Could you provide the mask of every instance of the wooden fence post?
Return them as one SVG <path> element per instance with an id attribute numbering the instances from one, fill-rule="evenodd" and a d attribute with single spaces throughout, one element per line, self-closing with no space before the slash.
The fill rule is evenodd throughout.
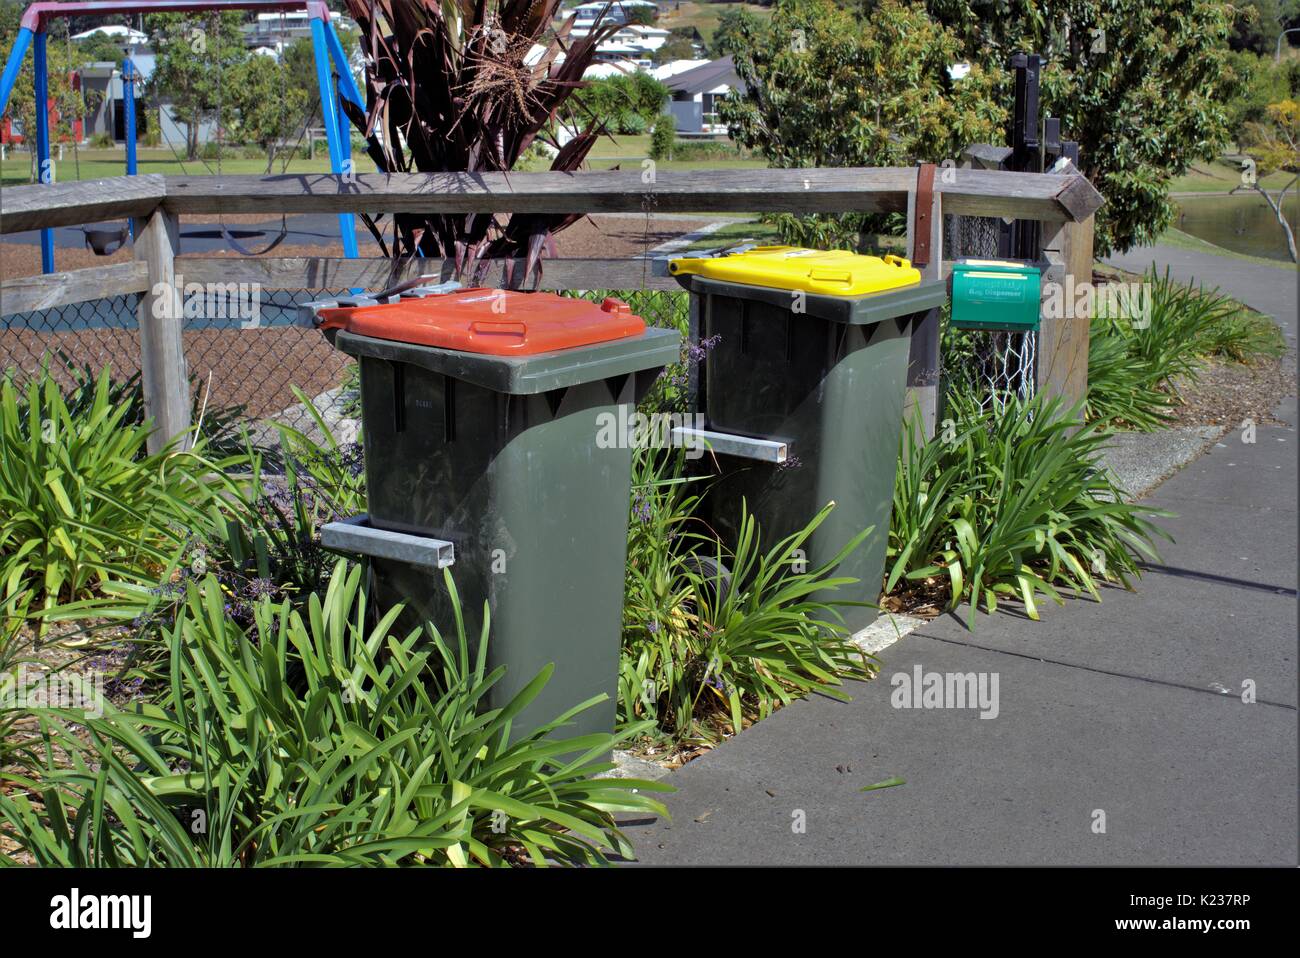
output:
<path id="1" fill-rule="evenodd" d="M 1042 226 L 1042 254 L 1048 265 L 1045 281 L 1035 371 L 1037 392 L 1051 396 L 1062 396 L 1068 406 L 1085 400 L 1087 392 L 1091 293 L 1080 294 L 1080 290 L 1092 284 L 1094 218 L 1090 216 L 1079 222 L 1044 222 Z"/>
<path id="2" fill-rule="evenodd" d="M 181 281 L 175 274 L 175 256 L 179 246 L 179 218 L 158 208 L 148 218 L 135 241 L 135 257 L 147 263 L 149 288 L 140 298 L 138 316 L 141 356 L 141 373 L 146 417 L 152 419 L 154 430 L 147 441 L 150 452 L 157 452 L 176 436 L 187 433 L 190 427 L 190 404 L 189 381 L 182 340 L 183 313 Z M 182 444 L 187 449 L 190 443 L 187 435 Z"/>
<path id="3" fill-rule="evenodd" d="M 938 386 L 940 379 L 940 310 L 932 309 L 912 328 L 904 416 L 905 429 L 915 415 L 920 415 L 926 439 L 935 436 L 938 404 Z M 929 261 L 920 269 L 923 281 L 943 278 L 943 227 L 942 194 L 937 187 L 933 192 L 929 228 L 931 233 Z M 909 259 L 914 255 L 916 190 L 908 192 L 907 231 L 907 255 Z"/>

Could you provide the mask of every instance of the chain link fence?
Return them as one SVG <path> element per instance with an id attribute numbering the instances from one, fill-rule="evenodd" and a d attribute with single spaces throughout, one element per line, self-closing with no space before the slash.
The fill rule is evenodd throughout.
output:
<path id="1" fill-rule="evenodd" d="M 107 365 L 111 367 L 114 378 L 125 379 L 138 373 L 140 369 L 137 312 L 139 296 L 132 294 L 83 302 L 52 309 L 0 317 L 0 370 L 12 374 L 17 382 L 25 382 L 47 364 L 57 380 L 66 385 L 72 385 L 74 369 L 98 371 Z"/>
<path id="2" fill-rule="evenodd" d="M 296 290 L 228 290 L 197 300 L 184 296 L 183 346 L 193 391 L 195 420 L 249 425 L 255 442 L 273 444 L 275 421 L 314 435 L 320 430 L 296 394 L 295 389 L 307 396 L 340 441 L 355 440 L 358 413 L 356 366 L 350 357 L 332 348 L 319 331 L 296 325 L 296 304 L 346 292 L 341 290 L 304 289 Z M 95 300 L 0 318 L 0 369 L 22 382 L 37 374 L 46 362 L 57 380 L 71 387 L 77 369 L 96 374 L 107 364 L 115 381 L 124 382 L 140 373 L 140 347 L 137 314 L 139 296 L 129 295 Z M 685 291 L 633 290 L 592 290 L 567 293 L 600 302 L 606 295 L 623 299 L 650 324 L 687 332 L 688 297 Z"/>

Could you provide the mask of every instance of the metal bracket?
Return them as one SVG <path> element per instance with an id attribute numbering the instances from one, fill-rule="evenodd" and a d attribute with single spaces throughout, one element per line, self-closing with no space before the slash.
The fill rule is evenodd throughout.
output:
<path id="1" fill-rule="evenodd" d="M 739 435 L 685 427 L 674 427 L 669 437 L 673 446 L 691 449 L 705 448 L 715 453 L 779 464 L 788 461 L 788 444 L 774 440 L 760 439 Z"/>
<path id="2" fill-rule="evenodd" d="M 432 285 L 420 285 L 421 281 L 433 277 L 421 277 L 379 293 L 344 296 L 298 304 L 294 325 L 316 328 L 320 311 L 326 309 L 358 307 L 397 303 L 404 299 L 413 299 L 453 292 L 462 287 L 458 281 L 449 281 Z"/>
<path id="3" fill-rule="evenodd" d="M 667 259 L 689 259 L 718 258 L 746 252 L 759 247 L 758 243 L 750 238 L 720 247 L 692 251 L 688 254 L 684 254 L 680 256 L 671 256 Z"/>
<path id="4" fill-rule="evenodd" d="M 321 528 L 321 542 L 327 548 L 372 557 L 387 559 L 435 569 L 442 569 L 453 565 L 455 559 L 453 542 L 375 528 L 370 522 L 367 514 L 361 514 L 341 521 L 328 523 Z"/>

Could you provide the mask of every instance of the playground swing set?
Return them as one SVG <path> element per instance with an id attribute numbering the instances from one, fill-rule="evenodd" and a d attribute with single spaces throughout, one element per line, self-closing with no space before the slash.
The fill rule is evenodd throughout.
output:
<path id="1" fill-rule="evenodd" d="M 80 16 L 104 16 L 118 14 L 196 13 L 244 10 L 279 12 L 305 10 L 309 18 L 320 101 L 332 171 L 343 176 L 351 172 L 351 146 L 349 122 L 341 104 L 345 98 L 364 113 L 365 106 L 353 78 L 342 45 L 323 0 L 135 0 L 131 2 L 37 2 L 27 7 L 0 77 L 0 116 L 4 113 L 29 47 L 33 54 L 35 103 L 48 104 L 47 26 L 52 19 Z M 135 103 L 135 83 L 139 73 L 129 58 L 123 61 L 123 90 L 127 175 L 137 174 Z M 55 183 L 51 149 L 48 109 L 35 109 L 37 167 L 41 184 Z M 135 234 L 133 222 L 119 230 L 83 229 L 87 245 L 99 255 L 109 255 Z M 339 225 L 345 256 L 356 259 L 358 252 L 353 214 L 339 214 Z M 55 272 L 53 229 L 41 229 L 42 273 Z M 255 255 L 237 242 L 222 222 L 221 235 L 240 254 Z M 287 236 L 287 224 L 282 216 L 281 232 L 261 253 L 269 252 Z M 217 121 L 219 148 L 222 118 L 219 104 Z M 220 173 L 220 148 L 217 162 Z"/>

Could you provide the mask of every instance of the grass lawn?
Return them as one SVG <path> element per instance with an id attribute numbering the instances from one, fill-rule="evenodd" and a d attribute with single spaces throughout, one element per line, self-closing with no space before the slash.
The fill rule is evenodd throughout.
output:
<path id="1" fill-rule="evenodd" d="M 76 159 L 70 149 L 65 148 L 64 161 L 56 163 L 56 180 L 61 182 L 98 179 L 126 175 L 124 150 L 80 150 Z M 620 135 L 614 140 L 602 138 L 593 149 L 589 164 L 592 169 L 607 169 L 619 164 L 625 169 L 639 169 L 640 161 L 649 155 L 650 139 L 648 135 Z M 215 160 L 179 163 L 169 149 L 144 149 L 138 153 L 138 172 L 174 175 L 207 175 L 216 171 Z M 663 161 L 660 168 L 671 170 L 688 170 L 714 168 L 766 168 L 764 160 L 735 158 L 692 161 Z M 30 155 L 22 151 L 10 151 L 7 159 L 0 164 L 0 185 L 18 185 L 30 183 Z M 221 171 L 226 174 L 264 174 L 266 167 L 265 158 L 223 158 Z M 329 159 L 322 148 L 315 160 L 293 159 L 288 164 L 287 173 L 324 173 L 329 171 Z M 353 153 L 359 171 L 370 171 L 370 161 L 358 153 Z M 277 159 L 274 172 L 280 173 L 281 161 Z"/>
<path id="2" fill-rule="evenodd" d="M 711 169 L 767 169 L 766 161 L 756 158 L 747 159 L 735 158 L 736 159 L 682 160 L 659 161 L 657 168 L 670 171 L 704 170 Z M 589 161 L 589 167 L 594 170 L 607 170 L 618 164 L 622 170 L 638 169 L 646 154 L 618 157 L 594 158 Z"/>
<path id="3" fill-rule="evenodd" d="M 1227 192 L 1241 185 L 1241 169 L 1238 164 L 1221 159 L 1210 163 L 1195 163 L 1187 174 L 1172 181 L 1171 192 Z M 1283 172 L 1276 172 L 1263 178 L 1261 182 L 1266 189 L 1279 189 L 1288 183 L 1294 174 Z"/>
<path id="4" fill-rule="evenodd" d="M 636 135 L 615 135 L 613 139 L 603 138 L 597 142 L 589 156 L 589 167 L 595 170 L 608 169 L 618 164 L 624 169 L 638 168 L 641 161 L 649 156 L 651 138 L 649 134 Z M 669 170 L 726 169 L 761 169 L 767 166 L 766 161 L 756 157 L 750 158 L 732 157 L 695 160 L 667 160 L 658 162 L 661 169 Z"/>
<path id="5" fill-rule="evenodd" d="M 767 18 L 771 16 L 771 9 L 753 4 L 720 2 L 714 3 L 687 1 L 660 7 L 662 12 L 655 25 L 662 29 L 695 27 L 707 43 L 711 43 L 714 34 L 724 13 L 732 9 L 743 8 L 760 17 Z"/>
<path id="6" fill-rule="evenodd" d="M 1249 262 L 1284 269 L 1295 270 L 1297 265 L 1285 261 L 1242 254 L 1208 242 L 1200 238 L 1176 229 L 1172 228 L 1160 235 L 1158 242 L 1165 245 Z"/>
<path id="7" fill-rule="evenodd" d="M 56 161 L 56 180 L 62 182 L 105 178 L 125 175 L 125 150 L 80 150 L 75 160 L 71 149 L 65 147 L 63 162 Z M 202 161 L 179 163 L 169 149 L 143 149 L 138 152 L 138 169 L 140 173 L 205 175 L 216 170 L 216 160 L 209 160 L 206 167 Z M 10 151 L 8 157 L 0 166 L 0 185 L 16 185 L 30 182 L 30 154 L 19 151 Z M 226 174 L 264 174 L 266 167 L 266 158 L 227 158 L 222 159 L 222 172 Z M 315 160 L 293 159 L 288 165 L 288 173 L 322 173 L 330 171 L 328 156 L 322 148 Z M 274 172 L 280 172 L 281 161 L 277 158 Z"/>

